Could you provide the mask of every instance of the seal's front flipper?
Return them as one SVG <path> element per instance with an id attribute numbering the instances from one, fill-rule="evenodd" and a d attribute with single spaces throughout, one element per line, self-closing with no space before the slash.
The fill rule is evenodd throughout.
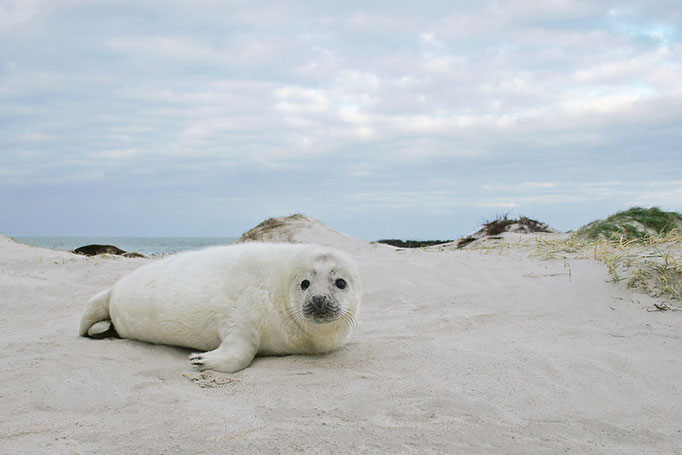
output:
<path id="1" fill-rule="evenodd" d="M 239 371 L 247 367 L 256 355 L 243 356 L 239 357 L 228 353 L 224 350 L 219 348 L 212 351 L 201 353 L 192 353 L 190 356 L 190 361 L 194 368 L 200 371 L 207 369 L 221 372 L 232 373 Z"/>
<path id="2" fill-rule="evenodd" d="M 243 329 L 238 332 L 232 334 L 224 339 L 218 348 L 212 351 L 201 353 L 193 353 L 189 356 L 192 366 L 200 371 L 207 369 L 223 372 L 232 373 L 244 369 L 251 363 L 257 352 L 260 346 L 260 337 L 256 330 L 247 330 Z"/>
<path id="3" fill-rule="evenodd" d="M 87 335 L 92 338 L 99 339 L 110 337 L 120 338 L 113 325 L 110 320 L 104 320 L 96 323 L 89 328 L 87 332 Z"/>

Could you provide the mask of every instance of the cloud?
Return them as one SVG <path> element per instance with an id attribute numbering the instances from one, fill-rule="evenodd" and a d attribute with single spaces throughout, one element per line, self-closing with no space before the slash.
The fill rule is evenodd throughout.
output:
<path id="1" fill-rule="evenodd" d="M 226 57 L 226 55 L 209 47 L 204 43 L 183 37 L 165 36 L 154 36 L 150 37 L 122 37 L 109 39 L 106 44 L 112 50 L 119 51 L 137 58 L 160 57 L 168 59 L 174 59 L 188 61 L 205 61 L 209 63 L 221 64 Z"/>
<path id="2" fill-rule="evenodd" d="M 138 153 L 136 149 L 130 149 L 108 150 L 97 152 L 92 152 L 90 155 L 98 159 L 102 158 L 108 160 L 128 160 L 135 157 Z"/>
<path id="3" fill-rule="evenodd" d="M 0 30 L 8 30 L 29 22 L 36 14 L 40 2 L 30 0 L 14 1 L 9 0 L 0 3 Z"/>
<path id="4" fill-rule="evenodd" d="M 238 211 L 249 199 L 254 207 L 292 207 L 300 200 L 317 211 L 338 197 L 326 187 L 341 188 L 354 208 L 385 213 L 411 209 L 441 217 L 469 208 L 541 207 L 658 201 L 674 208 L 680 204 L 649 181 L 675 182 L 681 163 L 682 71 L 681 12 L 671 4 L 572 1 L 452 2 L 346 2 L 334 5 L 300 1 L 296 4 L 202 1 L 162 8 L 158 2 L 109 1 L 5 2 L 0 7 L 0 53 L 0 154 L 3 160 L 1 190 L 30 192 L 36 199 L 47 197 L 46 182 L 87 195 L 92 185 L 124 194 L 143 194 L 156 184 L 174 198 L 186 192 L 202 200 L 224 199 Z"/>
<path id="5" fill-rule="evenodd" d="M 678 180 L 661 182 L 650 182 L 642 181 L 634 183 L 625 181 L 584 182 L 523 182 L 516 184 L 486 184 L 478 187 L 461 185 L 448 188 L 423 188 L 419 191 L 398 191 L 360 192 L 352 194 L 347 197 L 356 207 L 358 211 L 360 206 L 367 210 L 381 208 L 411 212 L 424 211 L 434 213 L 444 212 L 453 214 L 465 208 L 477 207 L 497 209 L 533 210 L 544 207 L 557 207 L 618 200 L 625 196 L 628 204 L 649 206 L 653 205 L 664 206 L 679 204 L 679 197 L 682 192 L 682 182 Z"/>

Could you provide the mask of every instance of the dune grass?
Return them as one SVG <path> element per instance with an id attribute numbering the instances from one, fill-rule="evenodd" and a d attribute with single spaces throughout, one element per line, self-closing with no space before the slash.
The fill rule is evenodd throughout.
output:
<path id="1" fill-rule="evenodd" d="M 278 218 L 271 218 L 267 219 L 248 231 L 242 234 L 238 242 L 251 241 L 257 241 L 262 240 L 264 234 L 268 234 L 281 228 L 291 221 L 304 221 L 308 219 L 303 215 L 297 213 L 286 217 Z"/>
<path id="2" fill-rule="evenodd" d="M 498 215 L 495 219 L 485 221 L 482 227 L 482 231 L 488 236 L 493 236 L 501 234 L 508 231 L 510 227 L 516 225 L 516 229 L 515 232 L 525 232 L 529 233 L 538 232 L 551 232 L 549 226 L 536 220 L 520 215 L 518 219 L 510 218 L 508 212 L 502 215 Z"/>
<path id="3" fill-rule="evenodd" d="M 611 235 L 607 238 L 600 236 L 593 239 L 586 239 L 576 235 L 564 240 L 546 240 L 539 238 L 533 255 L 549 259 L 591 258 L 604 262 L 615 283 L 623 282 L 630 288 L 639 289 L 653 297 L 662 299 L 662 304 L 657 309 L 682 309 L 682 230 L 674 228 L 661 233 L 631 238 L 624 233 L 620 235 Z"/>
<path id="4" fill-rule="evenodd" d="M 486 220 L 482 225 L 481 229 L 474 234 L 459 239 L 457 243 L 457 248 L 462 248 L 484 237 L 494 237 L 510 231 L 520 233 L 552 232 L 553 230 L 549 225 L 524 216 L 520 216 L 516 219 L 509 217 L 509 213 L 504 213 L 491 220 Z"/>
<path id="5" fill-rule="evenodd" d="M 577 237 L 594 240 L 599 239 L 625 238 L 626 240 L 641 239 L 658 235 L 663 235 L 675 229 L 682 228 L 682 214 L 675 212 L 665 212 L 656 207 L 650 208 L 634 207 L 628 210 L 616 213 L 603 220 L 596 220 L 580 228 L 576 233 Z"/>

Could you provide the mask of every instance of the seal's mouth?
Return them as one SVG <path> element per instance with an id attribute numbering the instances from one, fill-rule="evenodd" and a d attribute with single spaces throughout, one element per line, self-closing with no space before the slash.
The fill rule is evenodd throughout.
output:
<path id="1" fill-rule="evenodd" d="M 326 324 L 334 322 L 338 320 L 339 319 L 338 315 L 334 315 L 330 316 L 305 316 L 314 323 L 319 324 Z"/>
<path id="2" fill-rule="evenodd" d="M 341 312 L 339 306 L 328 297 L 324 295 L 315 295 L 306 300 L 302 308 L 302 311 L 305 318 L 317 324 L 324 324 L 333 322 L 339 319 Z"/>

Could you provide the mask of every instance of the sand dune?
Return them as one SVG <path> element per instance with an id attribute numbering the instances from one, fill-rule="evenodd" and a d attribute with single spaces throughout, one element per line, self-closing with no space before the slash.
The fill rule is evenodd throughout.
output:
<path id="1" fill-rule="evenodd" d="M 345 347 L 324 356 L 258 357 L 248 369 L 232 374 L 191 371 L 186 350 L 118 339 L 94 340 L 77 337 L 78 323 L 88 297 L 150 260 L 105 256 L 90 258 L 17 244 L 0 236 L 0 317 L 3 360 L 0 376 L 0 452 L 33 454 L 310 453 L 481 453 L 682 453 L 682 429 L 682 320 L 679 312 L 651 312 L 653 298 L 612 282 L 603 263 L 588 259 L 543 259 L 531 256 L 533 243 L 501 249 L 456 250 L 447 246 L 412 250 L 373 245 L 333 232 L 320 223 L 298 231 L 290 226 L 267 240 L 317 241 L 350 251 L 362 269 L 366 292 L 356 331 Z"/>

